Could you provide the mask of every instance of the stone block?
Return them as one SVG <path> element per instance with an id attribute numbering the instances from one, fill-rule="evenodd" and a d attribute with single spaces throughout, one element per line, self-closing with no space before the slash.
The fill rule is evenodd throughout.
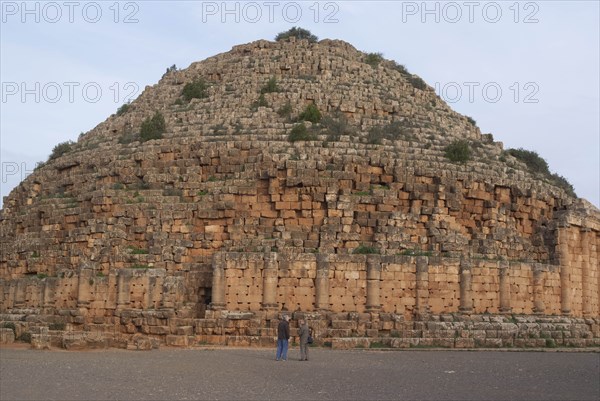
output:
<path id="1" fill-rule="evenodd" d="M 15 339 L 15 332 L 10 328 L 0 328 L 0 344 L 10 344 L 14 343 Z"/>
<path id="2" fill-rule="evenodd" d="M 332 349 L 343 349 L 364 348 L 369 348 L 371 340 L 367 338 L 360 338 L 356 337 L 354 338 L 332 338 L 331 342 L 332 344 Z"/>
<path id="3" fill-rule="evenodd" d="M 189 336 L 187 335 L 166 335 L 165 341 L 167 346 L 184 347 L 190 346 L 189 345 Z"/>
<path id="4" fill-rule="evenodd" d="M 455 348 L 475 348 L 475 340 L 472 338 L 457 338 L 454 340 L 454 344 Z"/>

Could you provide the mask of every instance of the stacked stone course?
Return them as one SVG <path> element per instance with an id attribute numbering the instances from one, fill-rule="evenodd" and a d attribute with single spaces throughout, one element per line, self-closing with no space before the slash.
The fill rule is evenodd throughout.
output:
<path id="1" fill-rule="evenodd" d="M 165 75 L 158 84 L 147 88 L 122 116 L 114 115 L 80 138 L 71 151 L 36 170 L 5 198 L 0 217 L 0 320 L 18 323 L 18 328 L 69 347 L 93 344 L 148 348 L 160 343 L 187 345 L 205 342 L 266 344 L 271 342 L 276 318 L 280 313 L 309 314 L 322 330 L 322 343 L 341 337 L 408 338 L 395 344 L 429 345 L 430 333 L 418 327 L 448 314 L 467 328 L 454 340 L 458 327 L 438 328 L 452 338 L 452 346 L 481 346 L 499 341 L 479 342 L 473 337 L 477 320 L 496 313 L 503 322 L 509 314 L 571 316 L 592 320 L 573 320 L 590 344 L 598 340 L 600 212 L 586 201 L 573 199 L 561 189 L 527 171 L 526 166 L 502 151 L 502 146 L 451 109 L 430 89 L 414 89 L 408 77 L 387 60 L 374 67 L 364 62 L 364 55 L 345 42 L 325 40 L 316 44 L 293 40 L 286 42 L 255 41 Z M 318 140 L 290 143 L 287 135 L 306 105 L 314 103 L 325 116 L 346 120 L 351 129 L 332 138 L 326 129 L 306 122 Z M 168 127 L 163 138 L 141 143 L 137 135 L 143 120 L 160 110 Z M 444 155 L 444 147 L 457 138 L 470 140 L 474 158 L 466 164 L 451 164 Z M 182 85 L 202 77 L 209 85 L 207 98 L 181 102 Z M 397 136 L 371 145 L 366 139 L 370 128 L 398 124 Z M 268 106 L 256 105 L 263 85 L 274 76 L 280 91 L 263 94 Z M 70 338 L 44 332 L 50 323 L 65 324 Z M 277 112 L 288 103 L 293 108 L 289 117 Z M 377 255 L 353 255 L 360 248 L 369 249 Z M 511 340 L 514 346 L 525 326 L 520 326 Z"/>

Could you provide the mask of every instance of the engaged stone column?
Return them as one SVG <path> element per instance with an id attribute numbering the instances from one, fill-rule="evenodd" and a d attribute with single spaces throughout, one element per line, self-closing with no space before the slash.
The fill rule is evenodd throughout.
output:
<path id="1" fill-rule="evenodd" d="M 16 295 L 17 281 L 19 280 L 12 280 L 7 284 L 8 286 L 8 294 L 6 302 L 4 306 L 8 309 L 8 308 L 12 308 L 16 306 Z"/>
<path id="2" fill-rule="evenodd" d="M 596 231 L 592 231 L 590 237 L 590 268 L 597 280 L 597 288 L 596 292 L 597 296 L 596 301 L 596 308 L 595 312 L 597 316 L 600 316 L 600 259 L 599 261 L 600 254 L 600 238 Z"/>
<path id="3" fill-rule="evenodd" d="M 226 305 L 225 299 L 226 285 L 225 269 L 226 265 L 225 256 L 223 253 L 218 253 L 213 256 L 213 268 L 212 291 L 210 309 L 215 310 L 221 310 L 225 309 Z"/>
<path id="4" fill-rule="evenodd" d="M 329 263 L 327 254 L 317 254 L 317 267 L 315 283 L 315 309 L 318 310 L 325 311 L 329 310 Z"/>
<path id="5" fill-rule="evenodd" d="M 568 246 L 568 227 L 560 227 L 557 234 L 558 246 L 558 254 L 560 266 L 561 296 L 561 313 L 568 316 L 571 312 L 571 293 L 570 266 Z"/>
<path id="6" fill-rule="evenodd" d="M 460 264 L 460 302 L 459 311 L 462 313 L 471 313 L 473 309 L 472 286 L 471 263 L 465 259 L 461 259 Z"/>
<path id="7" fill-rule="evenodd" d="M 534 302 L 533 312 L 536 314 L 543 314 L 545 311 L 545 305 L 543 297 L 544 293 L 543 289 L 544 285 L 544 272 L 541 264 L 535 264 L 533 272 L 533 304 Z"/>
<path id="8" fill-rule="evenodd" d="M 54 306 L 54 298 L 57 285 L 56 284 L 58 279 L 54 278 L 47 278 L 44 283 L 43 298 L 43 308 L 50 308 Z"/>
<path id="9" fill-rule="evenodd" d="M 381 267 L 381 260 L 379 256 L 375 255 L 367 255 L 366 262 L 367 266 L 366 301 L 366 311 L 377 311 L 381 308 L 380 295 Z"/>
<path id="10" fill-rule="evenodd" d="M 14 307 L 24 307 L 25 305 L 26 293 L 26 281 L 23 279 L 17 279 L 16 281 L 16 285 L 14 294 Z"/>
<path id="11" fill-rule="evenodd" d="M 584 317 L 589 317 L 593 315 L 592 309 L 590 285 L 591 278 L 590 269 L 590 240 L 591 238 L 589 229 L 584 229 L 586 230 L 581 232 L 582 261 L 582 313 Z"/>
<path id="12" fill-rule="evenodd" d="M 429 289 L 428 266 L 428 258 L 424 256 L 420 256 L 416 258 L 416 300 L 415 298 L 416 306 L 416 313 L 418 319 L 429 313 Z"/>
<path id="13" fill-rule="evenodd" d="M 130 279 L 131 279 L 130 275 L 126 273 L 125 269 L 118 270 L 117 289 L 117 308 L 120 309 L 125 308 L 129 306 L 130 300 Z"/>
<path id="14" fill-rule="evenodd" d="M 267 252 L 265 255 L 263 273 L 263 277 L 262 310 L 270 310 L 277 309 L 278 307 L 276 299 L 277 295 L 278 273 L 278 268 L 277 253 Z"/>
<path id="15" fill-rule="evenodd" d="M 90 282 L 92 279 L 92 273 L 91 269 L 86 269 L 82 268 L 79 273 L 78 284 L 78 298 L 77 303 L 78 307 L 87 307 L 90 302 L 90 294 L 91 286 Z"/>
<path id="16" fill-rule="evenodd" d="M 509 264 L 507 261 L 499 261 L 498 265 L 499 279 L 499 309 L 500 313 L 507 313 L 511 312 L 510 299 L 510 284 L 509 271 L 510 273 Z"/>

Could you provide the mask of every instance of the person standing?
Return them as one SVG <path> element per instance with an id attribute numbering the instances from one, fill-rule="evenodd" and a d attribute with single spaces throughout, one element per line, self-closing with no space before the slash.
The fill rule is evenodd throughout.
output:
<path id="1" fill-rule="evenodd" d="M 300 351 L 300 361 L 308 361 L 308 339 L 310 335 L 310 329 L 307 324 L 306 320 L 302 319 L 299 322 L 299 330 L 298 335 L 299 333 Z"/>
<path id="2" fill-rule="evenodd" d="M 277 361 L 281 360 L 286 361 L 287 359 L 288 343 L 290 337 L 289 322 L 289 316 L 285 315 L 280 321 L 278 325 L 277 332 L 277 346 L 276 359 Z"/>

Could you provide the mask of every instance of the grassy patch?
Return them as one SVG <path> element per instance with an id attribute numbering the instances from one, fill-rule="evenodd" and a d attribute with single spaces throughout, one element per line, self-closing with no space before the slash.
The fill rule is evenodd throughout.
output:
<path id="1" fill-rule="evenodd" d="M 362 244 L 355 248 L 352 253 L 355 254 L 379 254 L 380 252 L 378 248 L 372 246 L 368 246 L 366 245 Z"/>
<path id="2" fill-rule="evenodd" d="M 132 246 L 128 246 L 127 248 L 130 252 L 132 254 L 136 255 L 147 254 L 149 253 L 148 250 L 139 248 Z"/>

